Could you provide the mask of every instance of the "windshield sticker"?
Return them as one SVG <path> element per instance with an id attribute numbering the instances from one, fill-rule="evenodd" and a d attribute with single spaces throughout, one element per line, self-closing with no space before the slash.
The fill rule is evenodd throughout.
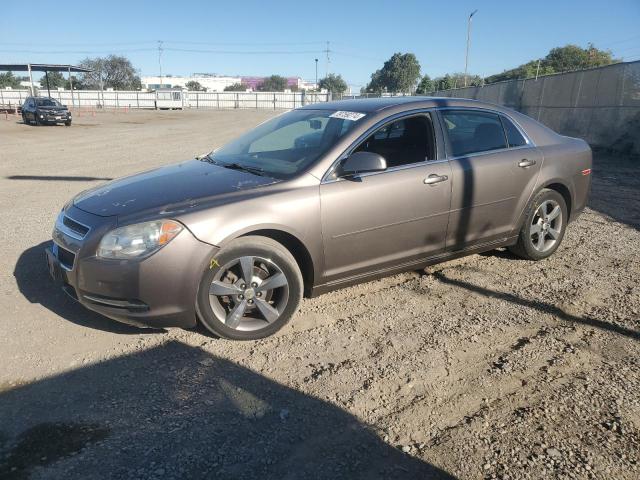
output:
<path id="1" fill-rule="evenodd" d="M 335 112 L 328 117 L 332 118 L 336 118 L 353 121 L 356 121 L 360 119 L 366 115 L 363 113 L 347 111 L 337 111 Z"/>

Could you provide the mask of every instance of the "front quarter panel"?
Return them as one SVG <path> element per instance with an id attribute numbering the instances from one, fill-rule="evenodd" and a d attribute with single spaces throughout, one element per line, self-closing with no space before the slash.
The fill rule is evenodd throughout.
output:
<path id="1" fill-rule="evenodd" d="M 193 234 L 199 240 L 222 248 L 234 239 L 259 230 L 275 230 L 287 233 L 297 238 L 307 249 L 313 261 L 315 274 L 319 276 L 323 266 L 323 255 L 320 214 L 319 180 L 310 175 L 305 175 L 301 178 L 278 184 L 262 190 L 251 197 L 244 197 L 237 201 L 182 215 L 178 218 Z"/>

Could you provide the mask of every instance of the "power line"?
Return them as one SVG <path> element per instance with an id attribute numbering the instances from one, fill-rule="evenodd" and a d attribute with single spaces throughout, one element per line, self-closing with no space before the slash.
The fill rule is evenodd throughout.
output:
<path id="1" fill-rule="evenodd" d="M 17 53 L 40 54 L 101 54 L 124 53 L 128 53 L 148 51 L 152 51 L 157 50 L 154 48 L 142 48 L 138 49 L 128 49 L 122 50 L 118 49 L 104 50 L 48 50 L 31 50 L 13 49 L 9 50 L 5 49 L 0 50 L 0 52 L 5 53 Z"/>
<path id="2" fill-rule="evenodd" d="M 166 43 L 172 44 L 191 45 L 195 45 L 228 46 L 232 45 L 239 46 L 284 46 L 307 45 L 321 45 L 325 43 L 324 41 L 295 42 L 201 42 L 183 41 L 167 40 Z"/>
<path id="3" fill-rule="evenodd" d="M 225 50 L 203 49 L 191 49 L 167 47 L 163 50 L 170 51 L 193 53 L 204 53 L 227 54 L 240 54 L 238 55 L 246 54 L 250 55 L 267 54 L 280 54 L 284 55 L 289 54 L 295 55 L 300 54 L 315 54 L 324 52 L 324 50 L 308 50 L 302 51 L 280 50 L 252 50 L 248 51 L 238 50 Z"/>

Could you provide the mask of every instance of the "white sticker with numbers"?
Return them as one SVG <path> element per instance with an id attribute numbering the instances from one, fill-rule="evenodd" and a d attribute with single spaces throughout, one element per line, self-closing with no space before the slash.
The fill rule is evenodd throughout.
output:
<path id="1" fill-rule="evenodd" d="M 337 111 L 330 115 L 330 118 L 336 118 L 353 121 L 356 121 L 360 119 L 366 115 L 363 113 L 347 111 Z"/>

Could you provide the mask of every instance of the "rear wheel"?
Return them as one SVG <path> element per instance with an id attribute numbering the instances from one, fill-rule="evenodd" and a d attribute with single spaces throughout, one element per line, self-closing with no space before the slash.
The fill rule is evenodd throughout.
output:
<path id="1" fill-rule="evenodd" d="M 557 249 L 562 241 L 565 232 L 568 215 L 566 203 L 562 195 L 554 190 L 543 189 L 533 198 L 528 207 L 524 223 L 520 231 L 516 245 L 509 248 L 512 253 L 529 260 L 542 260 L 552 255 Z"/>
<path id="2" fill-rule="evenodd" d="M 204 274 L 200 285 L 198 297 L 198 311 L 201 323 L 212 333 L 225 338 L 237 340 L 253 340 L 268 336 L 276 332 L 286 324 L 297 310 L 303 294 L 303 280 L 299 267 L 290 252 L 279 243 L 266 237 L 250 236 L 236 239 L 218 253 L 212 263 L 213 268 L 209 268 Z"/>

